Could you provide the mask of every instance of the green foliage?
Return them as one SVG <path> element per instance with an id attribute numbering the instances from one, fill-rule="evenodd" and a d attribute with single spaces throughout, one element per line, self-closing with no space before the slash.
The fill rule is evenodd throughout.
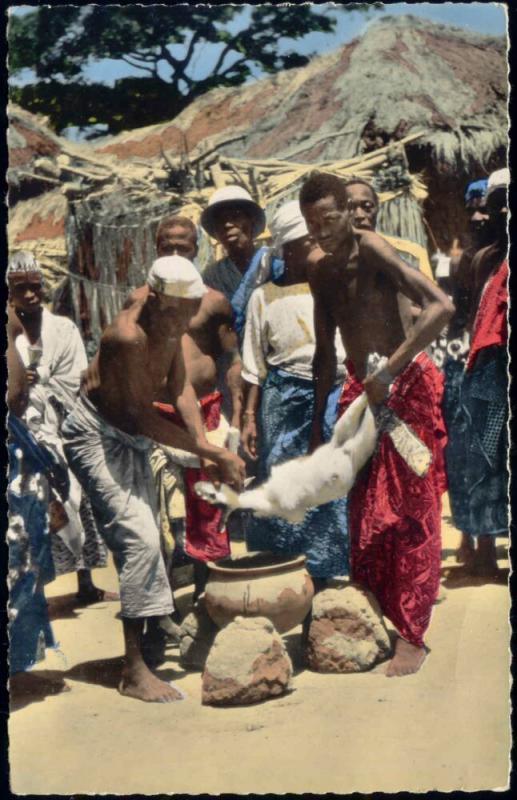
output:
<path id="1" fill-rule="evenodd" d="M 12 86 L 10 97 L 29 110 L 46 114 L 57 132 L 71 125 L 83 127 L 91 124 L 91 117 L 106 125 L 111 133 L 169 119 L 178 113 L 196 98 L 214 87 L 239 85 L 252 75 L 252 67 L 260 67 L 266 74 L 304 65 L 309 59 L 293 50 L 278 54 L 278 39 L 297 41 L 312 31 L 331 33 L 335 27 L 335 18 L 319 11 L 316 5 L 254 6 L 245 23 L 240 6 L 137 6 L 93 5 L 41 7 L 23 16 L 10 16 L 8 36 L 10 73 L 15 77 L 23 69 L 33 69 L 37 81 L 22 87 Z M 88 64 L 106 58 L 123 61 L 142 72 L 142 77 L 119 79 L 113 87 L 85 82 L 83 71 Z M 219 47 L 212 73 L 204 77 L 193 77 L 192 62 L 206 42 Z M 372 4 L 354 3 L 340 7 L 344 10 L 363 10 Z M 173 55 L 170 46 L 183 45 L 183 56 Z"/>

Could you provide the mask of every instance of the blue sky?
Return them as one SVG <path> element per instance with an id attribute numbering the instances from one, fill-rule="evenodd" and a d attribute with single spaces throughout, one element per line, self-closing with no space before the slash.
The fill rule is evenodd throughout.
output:
<path id="1" fill-rule="evenodd" d="M 328 52 L 344 44 L 363 32 L 368 24 L 387 15 L 411 14 L 438 22 L 465 28 L 474 32 L 493 35 L 503 35 L 506 31 L 506 13 L 503 3 L 423 3 L 400 3 L 386 4 L 383 10 L 378 11 L 373 9 L 366 15 L 356 12 L 343 13 L 339 11 L 339 4 L 330 3 L 317 7 L 320 13 L 324 11 L 336 17 L 338 21 L 335 32 L 331 34 L 313 33 L 295 44 L 281 39 L 278 44 L 280 51 L 296 48 L 300 52 L 304 54 Z M 144 74 L 123 63 L 107 59 L 89 65 L 85 70 L 84 75 L 90 81 L 112 84 L 114 80 L 133 74 L 140 75 Z M 195 56 L 192 73 L 193 78 L 200 78 L 209 73 L 215 62 L 218 50 L 216 45 L 201 45 Z M 32 78 L 31 72 L 27 70 L 16 79 L 16 83 L 30 82 Z M 12 7 L 11 13 L 20 14 L 27 13 L 31 10 L 30 6 Z M 172 52 L 180 56 L 183 47 L 177 45 Z M 235 19 L 231 26 L 242 24 L 242 20 Z M 254 69 L 254 77 L 260 77 L 260 70 Z M 163 78 L 167 76 L 164 66 Z M 243 15 L 248 13 L 244 6 Z"/>

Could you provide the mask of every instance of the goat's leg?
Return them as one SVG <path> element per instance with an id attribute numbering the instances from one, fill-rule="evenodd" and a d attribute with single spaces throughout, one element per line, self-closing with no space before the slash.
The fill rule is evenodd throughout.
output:
<path id="1" fill-rule="evenodd" d="M 263 487 L 258 487 L 258 488 L 246 491 L 239 495 L 239 508 L 249 510 L 258 516 L 276 516 L 276 511 L 271 502 L 267 497 Z"/>

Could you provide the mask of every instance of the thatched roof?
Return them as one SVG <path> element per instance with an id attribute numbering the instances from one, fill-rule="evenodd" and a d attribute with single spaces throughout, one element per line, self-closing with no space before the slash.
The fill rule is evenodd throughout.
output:
<path id="1" fill-rule="evenodd" d="M 162 148 L 179 156 L 187 143 L 190 153 L 202 148 L 208 136 L 214 141 L 232 138 L 231 144 L 221 146 L 221 152 L 238 157 L 289 158 L 293 155 L 304 161 L 345 159 L 421 129 L 426 133 L 420 144 L 429 144 L 437 162 L 469 170 L 469 161 L 481 165 L 496 148 L 505 145 L 507 129 L 506 99 L 507 95 L 506 40 L 502 37 L 490 37 L 408 16 L 386 17 L 368 27 L 364 35 L 332 53 L 313 59 L 308 66 L 278 74 L 242 87 L 214 90 L 196 101 L 172 121 L 121 134 L 97 144 L 96 151 L 115 155 L 119 160 L 159 157 Z"/>
<path id="2" fill-rule="evenodd" d="M 239 174 L 255 185 L 257 198 L 264 202 L 281 195 L 274 189 L 295 176 L 298 164 L 341 165 L 345 173 L 367 171 L 369 158 L 349 161 L 367 153 L 377 162 L 372 174 L 381 172 L 391 180 L 395 172 L 401 193 L 399 201 L 384 204 L 386 211 L 397 211 L 392 234 L 425 241 L 418 205 L 426 194 L 417 180 L 420 172 L 430 191 L 423 210 L 442 250 L 462 228 L 462 186 L 470 175 L 482 175 L 499 166 L 507 139 L 507 71 L 505 38 L 483 36 L 409 16 L 387 17 L 369 26 L 363 36 L 333 52 L 313 59 L 306 67 L 287 71 L 237 88 L 215 89 L 196 101 L 172 121 L 127 132 L 92 143 L 77 144 L 51 133 L 44 120 L 12 105 L 9 109 L 10 249 L 33 248 L 46 265 L 53 285 L 68 270 L 64 228 L 70 202 L 115 191 L 138 202 L 138 198 L 164 195 L 170 202 L 191 203 L 195 217 L 218 181 L 221 166 L 232 173 L 231 183 Z M 405 141 L 406 166 L 394 165 L 389 155 L 376 157 L 387 143 Z M 184 152 L 188 150 L 188 181 L 195 172 L 200 181 L 186 189 L 181 186 Z"/>

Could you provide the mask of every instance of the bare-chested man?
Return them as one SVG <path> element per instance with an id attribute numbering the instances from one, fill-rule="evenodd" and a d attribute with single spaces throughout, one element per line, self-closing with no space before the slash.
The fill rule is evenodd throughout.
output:
<path id="1" fill-rule="evenodd" d="M 207 288 L 200 305 L 189 321 L 186 333 L 182 337 L 183 356 L 188 379 L 200 403 L 202 416 L 207 430 L 216 438 L 225 440 L 229 425 L 221 413 L 222 395 L 218 390 L 218 377 L 223 379 L 228 387 L 232 405 L 231 425 L 235 430 L 237 437 L 240 426 L 242 399 L 241 363 L 239 355 L 237 338 L 232 326 L 232 307 L 222 292 Z M 154 453 L 153 461 L 163 466 L 165 456 L 168 462 L 161 468 L 172 470 L 179 476 L 179 483 L 183 479 L 186 505 L 185 536 L 185 551 L 194 561 L 195 590 L 194 601 L 203 592 L 208 572 L 206 562 L 227 556 L 230 551 L 228 533 L 220 529 L 221 509 L 209 507 L 198 498 L 193 489 L 195 482 L 204 478 L 196 468 L 181 469 L 174 461 L 174 453 L 162 448 L 160 453 Z M 158 257 L 177 255 L 193 260 L 197 254 L 197 232 L 194 223 L 186 217 L 175 216 L 162 220 L 158 228 L 156 244 Z M 136 299 L 145 299 L 150 289 L 148 284 L 134 291 L 126 305 L 131 305 Z M 218 375 L 218 365 L 224 354 L 225 375 Z M 162 410 L 171 414 L 171 419 L 175 420 L 173 408 L 162 406 Z M 174 481 L 174 491 L 178 486 L 178 481 Z M 167 493 L 164 480 L 163 492 Z M 183 461 L 180 453 L 179 464 Z M 171 505 L 175 505 L 171 497 Z"/>
<path id="2" fill-rule="evenodd" d="M 378 194 L 371 185 L 363 179 L 357 178 L 351 178 L 346 181 L 346 192 L 348 200 L 348 207 L 350 212 L 353 227 L 359 230 L 377 231 L 377 219 L 380 206 Z M 381 231 L 378 231 L 381 236 L 392 245 L 400 256 L 412 266 L 420 270 L 423 274 L 432 279 L 433 275 L 428 255 L 426 249 L 415 242 L 385 234 Z"/>
<path id="3" fill-rule="evenodd" d="M 104 331 L 96 361 L 86 372 L 79 400 L 63 426 L 66 454 L 70 465 L 89 496 L 100 530 L 112 552 L 119 576 L 126 654 L 119 691 L 144 701 L 167 702 L 180 698 L 178 692 L 152 674 L 142 658 L 141 639 L 145 618 L 170 615 L 173 607 L 171 592 L 161 552 L 156 515 L 156 495 L 148 454 L 153 441 L 184 449 L 210 461 L 224 480 L 240 487 L 243 477 L 243 464 L 238 457 L 207 442 L 193 389 L 187 378 L 180 342 L 191 318 L 198 311 L 205 288 L 195 267 L 179 255 L 155 261 L 148 276 L 150 290 L 146 297 L 137 299 L 130 308 L 122 311 Z M 186 430 L 166 420 L 152 404 L 165 388 L 183 420 Z"/>
<path id="4" fill-rule="evenodd" d="M 231 394 L 232 406 L 231 426 L 239 427 L 242 407 L 242 383 L 240 377 L 240 361 L 237 337 L 233 330 L 231 305 L 222 292 L 208 288 L 202 299 L 199 310 L 190 320 L 187 331 L 182 340 L 183 353 L 188 376 L 198 398 L 202 398 L 214 392 L 217 387 L 217 362 L 224 353 L 230 353 L 233 357 L 225 376 Z M 157 232 L 157 256 L 179 255 L 193 261 L 197 254 L 197 233 L 195 225 L 188 218 L 176 216 L 164 220 L 160 225 Z"/>
<path id="5" fill-rule="evenodd" d="M 431 464 L 425 475 L 417 475 L 397 450 L 391 437 L 384 432 L 369 468 L 360 477 L 349 498 L 352 578 L 376 594 L 385 615 L 395 624 L 398 634 L 394 657 L 386 668 L 389 676 L 417 672 L 426 657 L 423 638 L 439 588 L 441 544 L 440 535 L 441 494 L 444 489 L 442 448 L 444 432 L 440 409 L 443 380 L 434 364 L 422 351 L 439 334 L 454 310 L 446 295 L 419 272 L 406 265 L 388 243 L 372 231 L 353 230 L 345 182 L 333 175 L 313 173 L 301 187 L 300 203 L 309 231 L 326 255 L 317 255 L 308 275 L 315 302 L 316 349 L 313 370 L 317 391 L 311 445 L 314 449 L 322 440 L 322 419 L 326 398 L 334 383 L 336 362 L 334 338 L 338 327 L 349 361 L 349 377 L 344 387 L 341 402 L 343 410 L 365 389 L 373 407 L 386 403 L 411 430 L 431 454 Z M 387 367 L 372 377 L 366 375 L 367 356 L 374 352 L 388 357 Z M 423 308 L 417 322 L 412 324 L 411 301 Z"/>

